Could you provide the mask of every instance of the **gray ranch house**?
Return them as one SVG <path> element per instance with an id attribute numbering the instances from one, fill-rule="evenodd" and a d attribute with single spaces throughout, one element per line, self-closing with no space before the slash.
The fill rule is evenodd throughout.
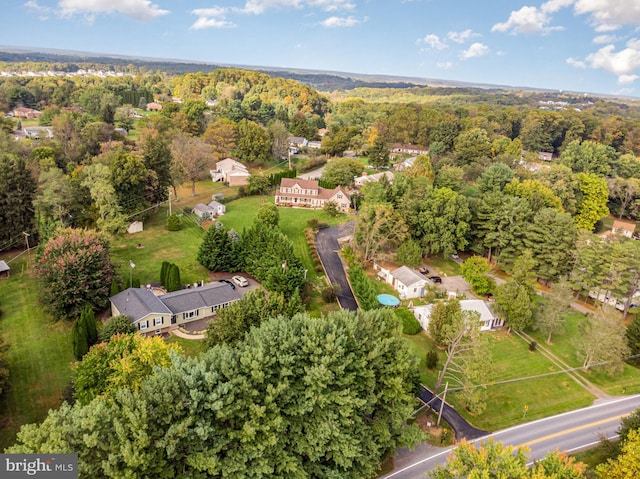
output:
<path id="1" fill-rule="evenodd" d="M 129 288 L 110 298 L 112 316 L 124 315 L 129 317 L 140 333 L 144 335 L 163 334 L 192 321 L 215 316 L 218 309 L 225 308 L 241 298 L 241 294 L 237 292 L 229 284 L 221 282 L 214 282 L 198 287 L 171 292 L 157 296 L 150 288 Z"/>

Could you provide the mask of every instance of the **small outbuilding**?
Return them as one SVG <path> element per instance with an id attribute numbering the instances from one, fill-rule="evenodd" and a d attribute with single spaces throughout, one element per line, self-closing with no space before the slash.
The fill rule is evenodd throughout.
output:
<path id="1" fill-rule="evenodd" d="M 0 277 L 7 277 L 7 279 L 10 275 L 10 268 L 8 264 L 3 260 L 0 260 Z"/>

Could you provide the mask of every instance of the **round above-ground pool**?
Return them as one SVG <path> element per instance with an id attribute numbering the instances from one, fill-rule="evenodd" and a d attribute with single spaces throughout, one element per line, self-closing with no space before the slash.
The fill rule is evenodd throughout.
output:
<path id="1" fill-rule="evenodd" d="M 381 294 L 377 296 L 377 298 L 378 302 L 383 305 L 386 306 L 396 307 L 400 304 L 400 300 L 396 297 L 392 295 L 388 294 Z"/>

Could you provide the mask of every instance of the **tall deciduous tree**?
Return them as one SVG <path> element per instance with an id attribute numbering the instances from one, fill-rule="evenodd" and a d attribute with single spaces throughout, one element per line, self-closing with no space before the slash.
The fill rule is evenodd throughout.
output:
<path id="1" fill-rule="evenodd" d="M 592 173 L 580 173 L 578 176 L 579 187 L 581 195 L 578 202 L 577 213 L 575 220 L 577 228 L 592 231 L 599 220 L 605 217 L 610 213 L 607 204 L 609 193 L 608 187 L 605 179 Z"/>
<path id="2" fill-rule="evenodd" d="M 289 134 L 285 125 L 282 121 L 276 120 L 269 125 L 268 130 L 271 140 L 271 152 L 274 159 L 278 161 L 282 159 L 286 159 L 288 154 L 289 144 L 288 138 Z"/>
<path id="3" fill-rule="evenodd" d="M 239 158 L 244 161 L 250 163 L 260 163 L 268 161 L 271 157 L 271 139 L 268 132 L 261 126 L 254 122 L 243 118 L 238 124 L 237 131 L 236 150 Z"/>
<path id="4" fill-rule="evenodd" d="M 139 389 L 143 380 L 151 375 L 155 367 L 167 367 L 171 364 L 170 355 L 171 350 L 178 352 L 182 351 L 178 345 L 166 343 L 162 338 L 157 337 L 147 338 L 138 334 L 123 335 L 113 336 L 109 342 L 102 343 L 92 348 L 84 357 L 83 361 L 75 367 L 73 378 L 76 400 L 82 404 L 87 404 L 95 397 L 114 392 L 120 388 Z"/>
<path id="5" fill-rule="evenodd" d="M 512 181 L 514 176 L 513 170 L 503 163 L 495 163 L 485 170 L 478 180 L 478 186 L 482 192 L 498 191 L 502 191 L 506 185 Z"/>
<path id="6" fill-rule="evenodd" d="M 599 176 L 607 175 L 611 170 L 611 166 L 617 158 L 617 154 L 614 148 L 592 141 L 587 141 L 581 142 L 577 140 L 570 143 L 563 151 L 560 157 L 560 161 L 565 165 L 569 167 L 575 172 L 592 173 Z"/>
<path id="7" fill-rule="evenodd" d="M 473 256 L 464 261 L 461 267 L 461 271 L 464 278 L 467 282 L 469 282 L 473 290 L 480 295 L 485 295 L 489 293 L 495 285 L 488 276 L 491 266 L 489 262 L 486 258 L 479 256 Z"/>
<path id="8" fill-rule="evenodd" d="M 111 174 L 111 181 L 122 212 L 126 215 L 130 215 L 144 210 L 150 205 L 147 199 L 146 190 L 149 180 L 149 172 L 141 159 L 130 154 L 121 151 L 115 153 L 110 162 Z"/>
<path id="9" fill-rule="evenodd" d="M 518 479 L 583 479 L 584 464 L 575 462 L 573 458 L 563 453 L 554 452 L 548 454 L 539 461 L 535 462 L 532 467 L 528 467 L 529 460 L 526 448 L 509 446 L 490 440 L 478 446 L 464 440 L 459 443 L 449 457 L 446 466 L 438 466 L 429 476 L 433 479 L 491 478 Z"/>
<path id="10" fill-rule="evenodd" d="M 99 310 L 107 305 L 113 270 L 109 257 L 109 249 L 107 241 L 94 231 L 73 229 L 59 229 L 54 237 L 48 241 L 36 267 L 40 283 L 40 298 L 56 318 L 78 317 L 83 308 L 88 305 Z"/>
<path id="11" fill-rule="evenodd" d="M 89 189 L 90 195 L 98 211 L 98 218 L 95 225 L 101 230 L 111 233 L 117 233 L 126 231 L 127 219 L 118 203 L 118 199 L 115 190 L 111 181 L 111 172 L 108 166 L 100 163 L 94 163 L 83 168 L 83 179 L 81 185 Z"/>
<path id="12" fill-rule="evenodd" d="M 213 154 L 216 159 L 220 160 L 230 155 L 235 148 L 236 144 L 237 132 L 236 125 L 230 120 L 223 118 L 210 123 L 207 127 L 202 137 L 205 142 L 211 146 L 213 150 Z"/>
<path id="13" fill-rule="evenodd" d="M 569 283 L 564 279 L 561 280 L 551 285 L 551 290 L 545 297 L 543 302 L 536 311 L 534 319 L 534 327 L 547 337 L 546 342 L 551 345 L 552 334 L 560 334 L 564 332 L 565 317 L 564 316 L 570 309 L 571 302 L 573 301 L 573 295 Z"/>
<path id="14" fill-rule="evenodd" d="M 157 203 L 165 201 L 168 196 L 169 188 L 174 185 L 171 173 L 172 158 L 171 151 L 167 142 L 158 134 L 153 135 L 148 135 L 145 140 L 143 146 L 143 160 L 147 169 L 155 172 L 157 179 L 157 185 L 152 192 L 152 201 Z"/>
<path id="15" fill-rule="evenodd" d="M 622 372 L 625 359 L 629 352 L 626 340 L 624 324 L 619 319 L 615 310 L 608 307 L 602 307 L 595 313 L 587 315 L 587 319 L 582 326 L 581 336 L 577 344 L 579 355 L 583 361 L 583 369 L 588 370 L 595 367 L 604 369 L 607 374 L 614 375 Z"/>
<path id="16" fill-rule="evenodd" d="M 596 469 L 598 479 L 626 479 L 640 476 L 640 430 L 635 430 L 630 432 L 626 441 L 623 442 L 621 455 L 614 459 L 609 459 L 606 463 L 598 465 Z"/>
<path id="17" fill-rule="evenodd" d="M 345 186 L 351 185 L 354 181 L 354 177 L 359 176 L 363 170 L 363 165 L 360 161 L 350 158 L 337 158 L 327 163 L 322 175 L 322 179 L 333 184 Z"/>
<path id="18" fill-rule="evenodd" d="M 434 319 L 440 323 L 438 334 L 441 338 L 441 344 L 446 345 L 446 357 L 434 388 L 436 394 L 440 391 L 443 381 L 448 381 L 455 387 L 459 388 L 462 400 L 467 408 L 473 413 L 480 413 L 485 409 L 484 388 L 478 385 L 488 373 L 490 358 L 486 342 L 486 337 L 480 332 L 479 313 L 468 311 L 462 311 L 458 301 L 450 301 L 444 308 L 440 307 L 435 313 L 441 317 L 434 317 L 433 313 L 439 303 L 432 308 L 429 324 L 429 330 L 435 332 L 436 328 L 431 328 L 431 321 Z"/>
<path id="19" fill-rule="evenodd" d="M 354 247 L 361 255 L 365 263 L 375 260 L 382 251 L 396 248 L 405 238 L 407 234 L 407 227 L 391 205 L 387 204 L 365 204 L 359 214 L 356 224 L 354 238 Z"/>
<path id="20" fill-rule="evenodd" d="M 178 177 L 182 177 L 191 183 L 192 191 L 192 196 L 195 196 L 195 182 L 207 176 L 212 162 L 212 157 L 210 147 L 199 139 L 183 133 L 180 133 L 171 143 L 170 148 L 174 162 L 174 171 Z"/>
<path id="21" fill-rule="evenodd" d="M 437 188 L 424 200 L 424 207 L 419 214 L 420 233 L 423 246 L 428 253 L 435 254 L 441 253 L 446 256 L 454 253 L 458 250 L 464 250 L 468 242 L 466 237 L 470 228 L 471 215 L 467 198 L 448 188 Z"/>
<path id="22" fill-rule="evenodd" d="M 509 281 L 496 288 L 494 294 L 495 298 L 496 310 L 508 324 L 509 328 L 520 332 L 530 325 L 532 314 L 531 297 L 527 287 L 515 281 Z"/>

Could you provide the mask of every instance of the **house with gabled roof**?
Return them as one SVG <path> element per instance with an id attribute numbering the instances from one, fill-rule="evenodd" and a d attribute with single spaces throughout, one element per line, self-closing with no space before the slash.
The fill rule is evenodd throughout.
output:
<path id="1" fill-rule="evenodd" d="M 226 183 L 230 186 L 242 186 L 247 185 L 250 174 L 246 166 L 238 161 L 231 158 L 227 158 L 216 163 L 216 170 L 210 170 L 211 177 L 213 182 L 221 181 Z"/>
<path id="2" fill-rule="evenodd" d="M 479 316 L 480 328 L 481 331 L 486 331 L 498 329 L 504 326 L 504 320 L 496 316 L 486 302 L 477 299 L 471 300 L 459 300 L 461 311 L 477 312 Z M 416 306 L 413 310 L 414 315 L 420 324 L 424 331 L 428 331 L 428 327 L 433 303 L 428 305 Z"/>
<path id="3" fill-rule="evenodd" d="M 354 183 L 356 187 L 361 187 L 368 183 L 373 182 L 377 182 L 381 181 L 384 176 L 388 182 L 388 183 L 392 183 L 395 176 L 393 172 L 389 171 L 383 171 L 378 173 L 370 174 L 366 174 L 362 176 L 358 177 L 354 179 Z"/>
<path id="4" fill-rule="evenodd" d="M 288 206 L 314 208 L 323 208 L 329 202 L 334 202 L 341 211 L 348 211 L 350 207 L 350 198 L 344 189 L 340 186 L 333 189 L 321 188 L 316 180 L 307 180 L 296 178 L 282 178 L 280 186 L 275 197 L 275 204 L 281 206 Z"/>
<path id="5" fill-rule="evenodd" d="M 374 265 L 374 270 L 378 271 L 378 278 L 388 283 L 398 292 L 401 299 L 419 298 L 425 295 L 425 286 L 432 283 L 429 279 L 414 269 L 407 266 L 403 266 L 393 269 L 392 268 L 376 262 Z"/>
<path id="6" fill-rule="evenodd" d="M 160 295 L 155 295 L 153 290 L 146 288 L 129 288 L 110 298 L 112 316 L 124 315 L 129 317 L 140 333 L 145 335 L 162 334 L 190 322 L 197 320 L 215 316 L 218 309 L 224 308 L 241 298 L 241 294 L 225 282 L 215 282 L 198 287 L 180 290 Z"/>

